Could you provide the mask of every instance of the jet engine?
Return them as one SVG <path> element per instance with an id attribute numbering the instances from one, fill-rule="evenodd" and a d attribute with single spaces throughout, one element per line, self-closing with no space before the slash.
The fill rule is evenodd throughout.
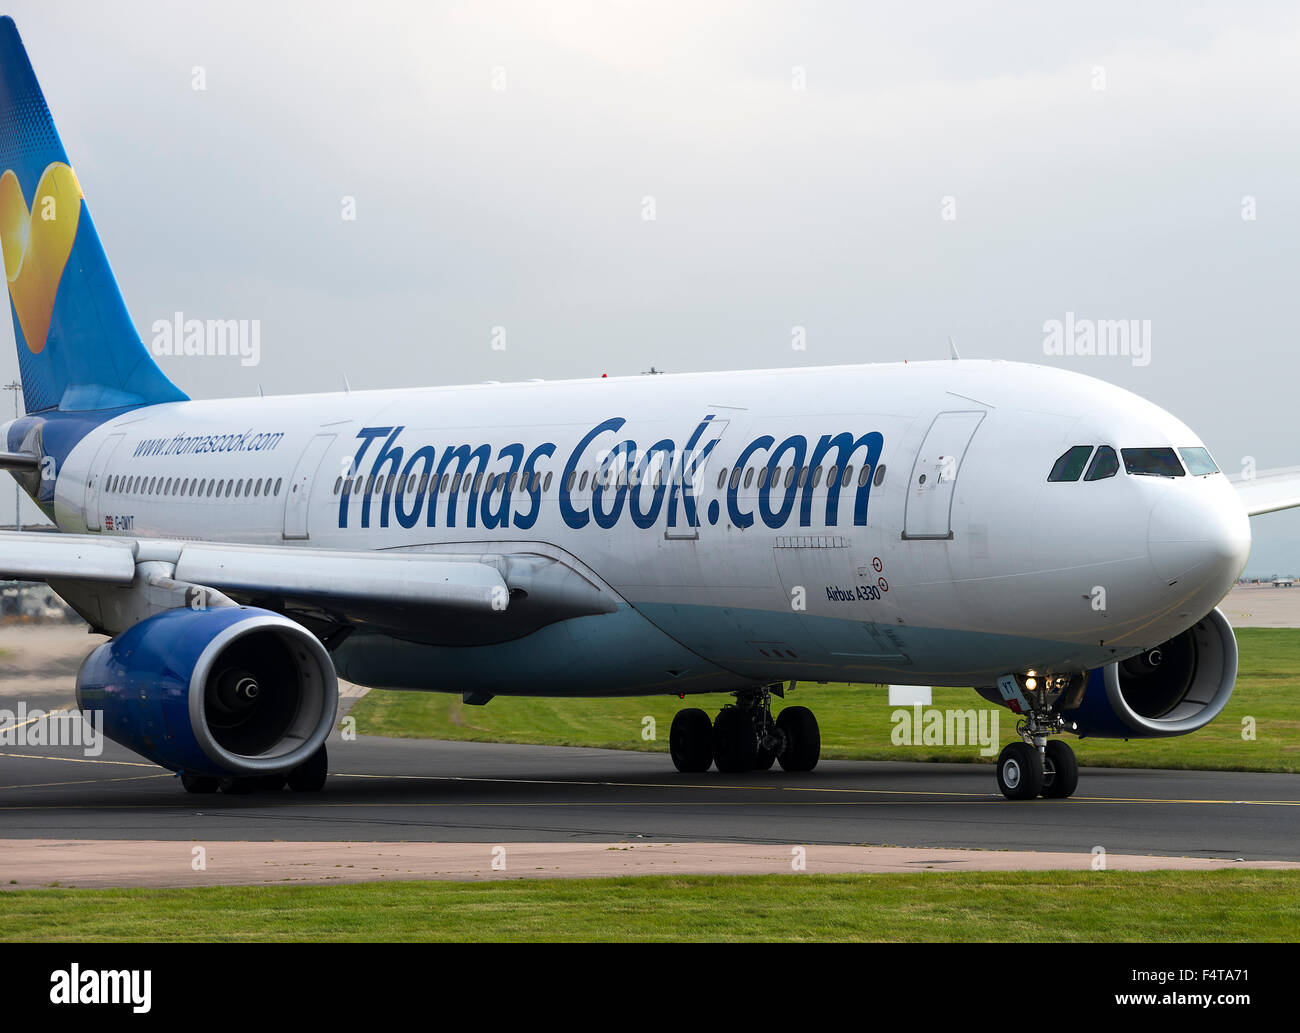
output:
<path id="1" fill-rule="evenodd" d="M 260 608 L 231 606 L 206 609 L 173 608 L 141 621 L 90 653 L 78 674 L 76 690 L 79 707 L 102 712 L 105 736 L 169 769 L 219 778 L 285 773 L 305 762 L 322 746 L 332 727 L 337 706 L 337 678 L 329 654 L 313 634 L 281 615 Z"/>
<path id="2" fill-rule="evenodd" d="M 1164 643 L 1141 654 L 1090 672 L 1082 700 L 1075 709 L 1063 711 L 1065 719 L 1076 723 L 1078 735 L 1107 738 L 1155 738 L 1188 734 L 1206 725 L 1222 711 L 1233 692 L 1238 664 L 1236 639 L 1227 618 L 1217 608 L 1192 627 Z"/>

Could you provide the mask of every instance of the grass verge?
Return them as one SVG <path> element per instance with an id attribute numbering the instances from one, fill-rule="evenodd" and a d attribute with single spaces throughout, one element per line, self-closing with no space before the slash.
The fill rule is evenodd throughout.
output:
<path id="1" fill-rule="evenodd" d="M 0 940 L 9 941 L 737 941 L 1143 941 L 1295 941 L 1300 934 L 1300 871 L 1224 871 L 1206 872 L 1041 872 L 746 876 L 649 876 L 632 878 L 525 880 L 493 883 L 401 882 L 282 887 L 219 887 L 173 890 L 40 890 L 5 892 Z M 1034 908 L 1025 912 L 1026 893 L 1033 894 Z"/>
<path id="2" fill-rule="evenodd" d="M 598 747 L 666 752 L 669 726 L 677 709 L 697 705 L 713 715 L 731 698 L 725 695 L 614 698 L 584 699 L 497 697 L 485 706 L 467 706 L 454 694 L 374 691 L 360 700 L 352 710 L 360 733 L 404 737 Z M 1188 736 L 1158 740 L 1070 740 L 1082 764 L 1104 766 L 1300 772 L 1300 629 L 1243 629 L 1238 631 L 1240 666 L 1237 687 L 1225 711 L 1207 727 Z M 996 754 L 982 757 L 979 746 L 895 745 L 890 736 L 895 727 L 884 687 L 871 685 L 801 684 L 782 705 L 805 705 L 815 711 L 822 730 L 822 757 L 844 759 L 992 762 Z M 1016 740 L 1014 715 L 989 705 L 970 689 L 934 688 L 933 705 L 937 708 L 986 708 L 999 714 L 1000 745 Z M 1253 719 L 1254 739 L 1243 738 L 1244 720 Z M 645 737 L 652 726 L 654 738 Z"/>

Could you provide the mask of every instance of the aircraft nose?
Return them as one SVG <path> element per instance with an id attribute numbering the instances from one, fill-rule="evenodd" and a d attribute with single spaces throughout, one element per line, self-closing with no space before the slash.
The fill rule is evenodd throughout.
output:
<path id="1" fill-rule="evenodd" d="M 1152 510 L 1148 530 L 1148 549 L 1151 562 L 1165 582 L 1195 580 L 1209 587 L 1221 585 L 1225 593 L 1241 572 L 1250 553 L 1251 539 L 1249 519 L 1236 499 L 1209 492 L 1193 493 L 1179 491 L 1162 498 Z"/>

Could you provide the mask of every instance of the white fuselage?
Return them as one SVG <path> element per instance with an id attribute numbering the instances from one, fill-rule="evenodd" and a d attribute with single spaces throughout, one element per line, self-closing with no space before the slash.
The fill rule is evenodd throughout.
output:
<path id="1" fill-rule="evenodd" d="M 1208 613 L 1238 577 L 1250 549 L 1248 520 L 1223 474 L 1171 477 L 1119 474 L 1102 480 L 1047 481 L 1056 460 L 1073 445 L 1178 449 L 1202 444 L 1184 424 L 1152 404 L 1101 381 L 1052 369 L 1001 362 L 943 362 L 640 377 L 170 403 L 138 409 L 105 423 L 73 448 L 56 479 L 54 518 L 67 531 L 355 550 L 530 552 L 559 556 L 608 587 L 637 619 L 712 673 L 681 691 L 789 679 L 985 684 L 1008 670 L 1089 670 L 1167 640 Z M 672 690 L 668 678 L 617 677 L 641 655 L 627 640 L 552 633 L 536 648 L 575 654 L 529 671 L 516 688 L 481 655 L 462 664 L 444 642 L 430 663 L 383 666 L 400 649 L 384 635 L 359 637 L 351 660 L 357 680 L 415 688 L 473 688 L 463 681 L 481 670 L 492 692 Z M 623 659 L 593 653 L 627 649 Z"/>

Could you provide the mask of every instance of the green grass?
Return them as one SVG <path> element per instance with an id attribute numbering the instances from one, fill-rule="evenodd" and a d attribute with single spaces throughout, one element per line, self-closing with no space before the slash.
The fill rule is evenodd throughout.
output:
<path id="1" fill-rule="evenodd" d="M 360 733 L 404 737 L 602 747 L 666 752 L 668 732 L 674 712 L 685 706 L 699 706 L 714 716 L 730 696 L 654 697 L 583 699 L 547 699 L 499 696 L 483 707 L 467 706 L 454 694 L 374 691 L 359 701 L 352 711 Z M 1300 629 L 1243 629 L 1238 632 L 1240 667 L 1236 691 L 1224 712 L 1207 727 L 1188 736 L 1159 740 L 1070 740 L 1084 765 L 1300 772 Z M 892 713 L 884 686 L 803 684 L 784 703 L 813 708 L 822 730 L 822 757 L 848 759 L 990 762 L 995 758 L 980 756 L 978 747 L 896 746 L 891 742 Z M 933 703 L 936 708 L 989 708 L 999 712 L 1001 744 L 1015 740 L 1015 718 L 1010 712 L 990 706 L 970 689 L 934 688 Z M 1256 739 L 1242 739 L 1243 717 L 1254 717 Z M 642 737 L 645 717 L 654 717 L 656 738 Z"/>
<path id="2" fill-rule="evenodd" d="M 553 941 L 872 940 L 895 941 L 1295 941 L 1300 934 L 1300 871 L 1236 871 L 1204 872 L 1051 872 L 745 876 L 651 876 L 613 879 L 531 880 L 489 883 L 405 882 L 283 887 L 222 887 L 170 890 L 35 890 L 4 893 L 0 941 Z M 1035 904 L 1025 911 L 1026 892 Z"/>

